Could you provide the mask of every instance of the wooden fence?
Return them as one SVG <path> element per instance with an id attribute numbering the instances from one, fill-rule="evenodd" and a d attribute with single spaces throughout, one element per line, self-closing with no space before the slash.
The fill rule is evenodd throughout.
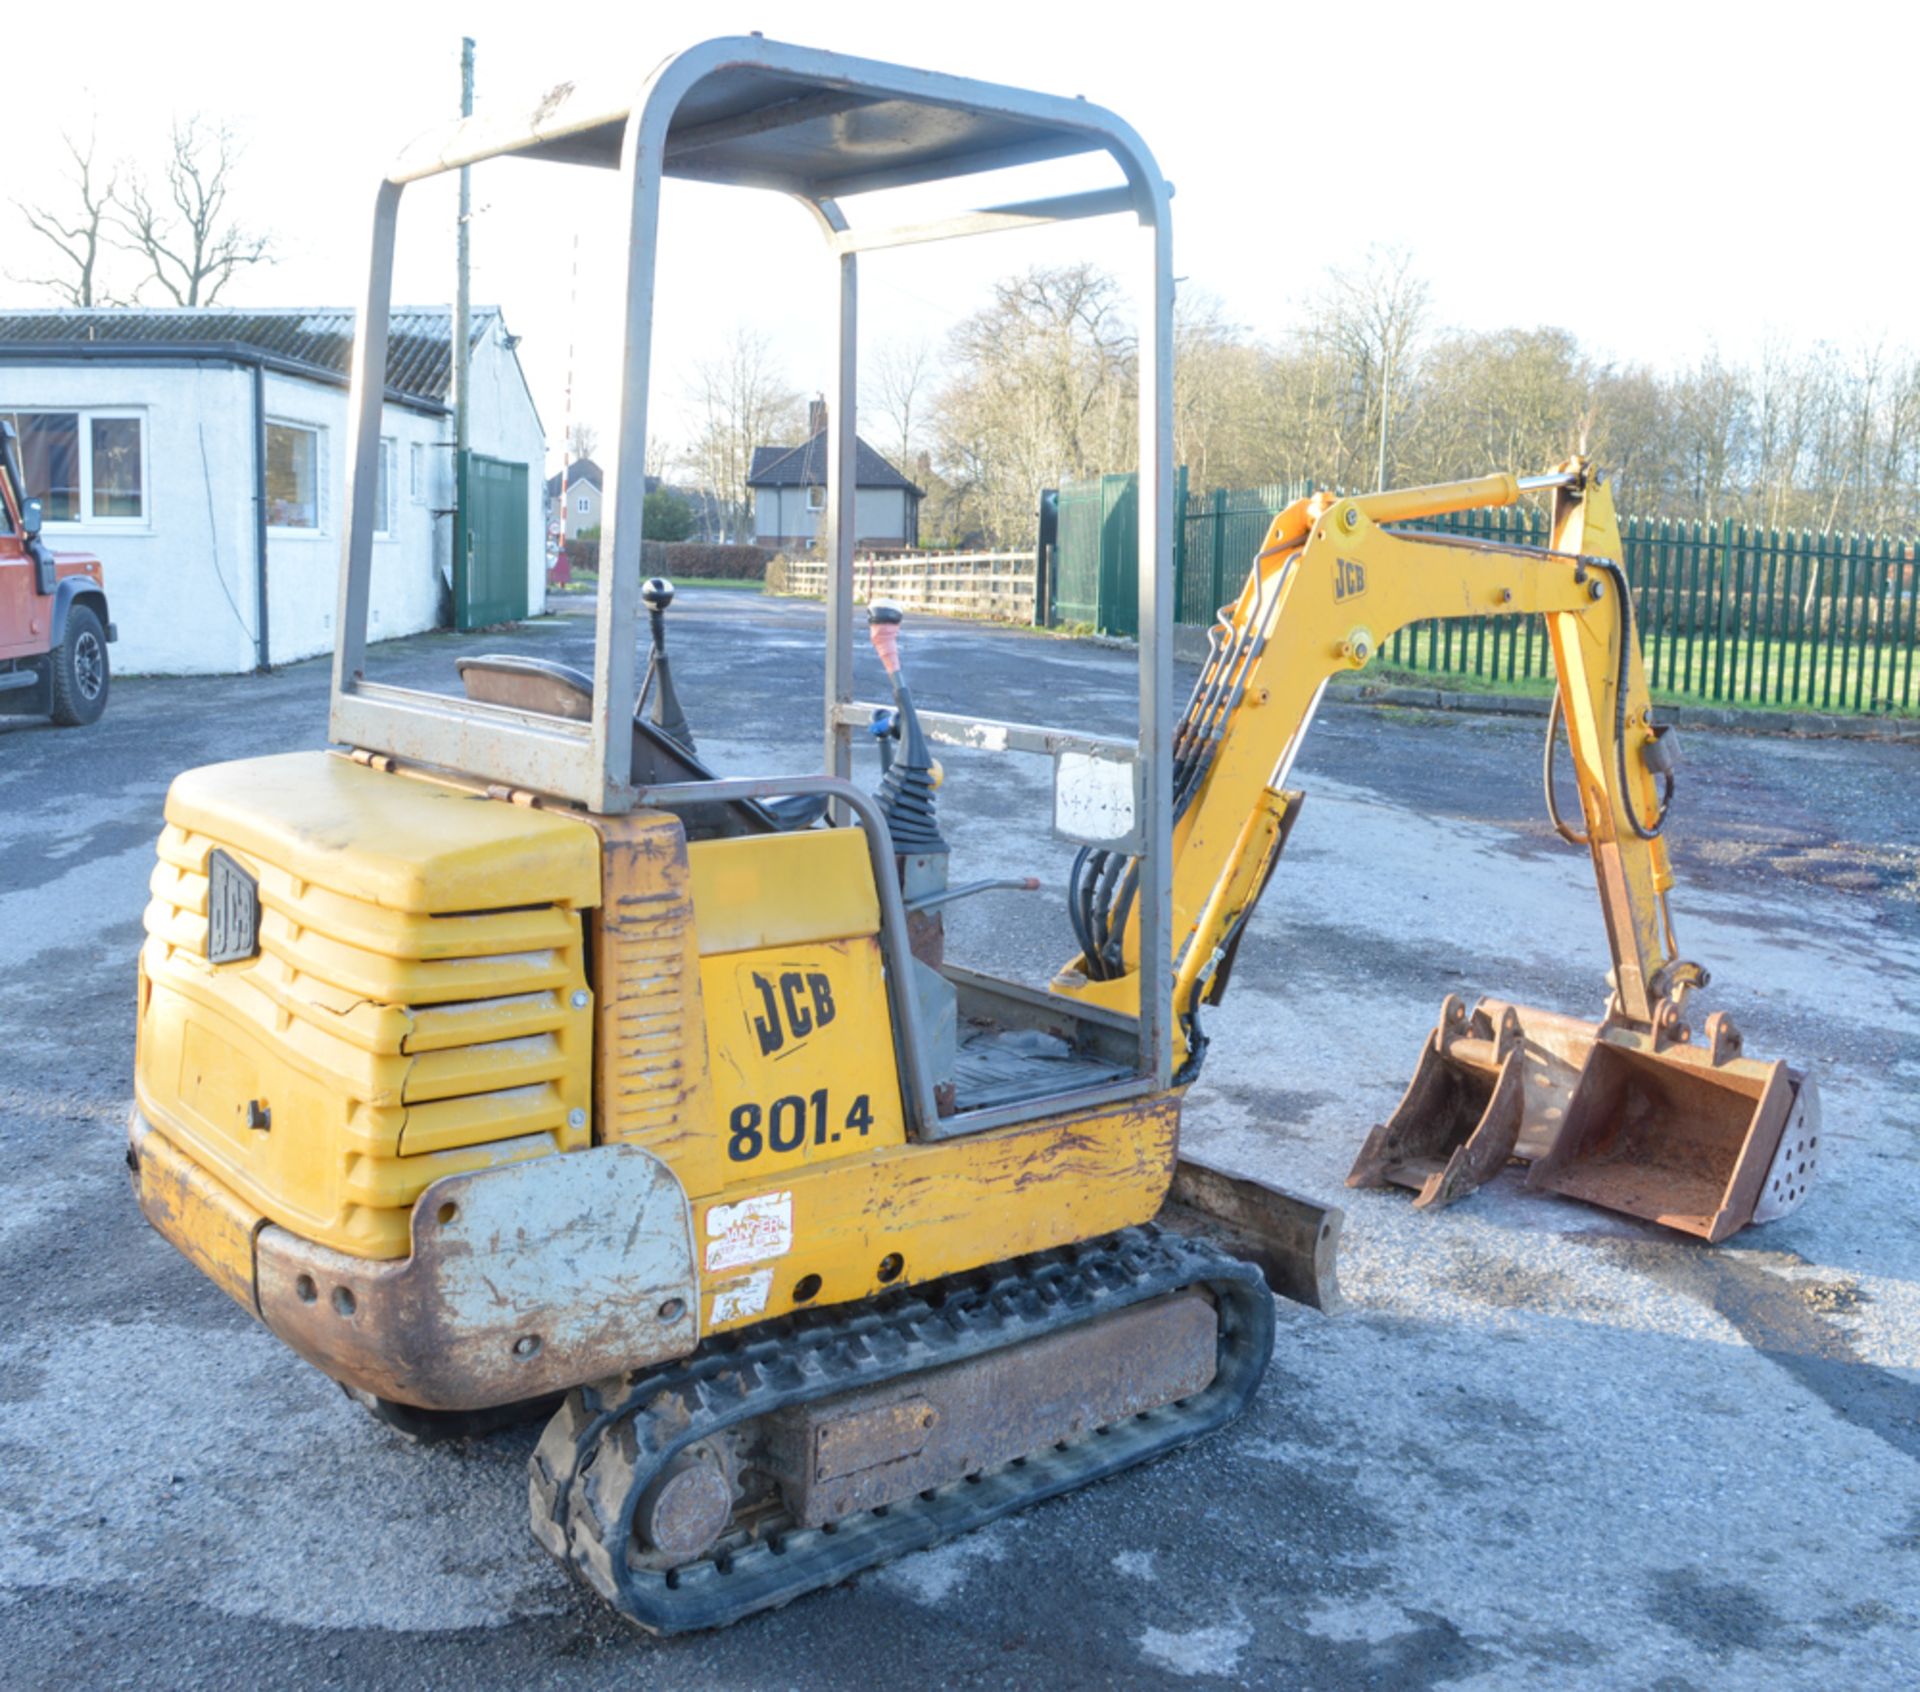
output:
<path id="1" fill-rule="evenodd" d="M 1035 560 L 1031 551 L 884 555 L 856 558 L 853 565 L 855 601 L 890 600 L 904 608 L 947 615 L 1032 623 L 1035 609 Z M 824 599 L 827 567 L 823 559 L 781 557 L 768 566 L 767 591 Z"/>

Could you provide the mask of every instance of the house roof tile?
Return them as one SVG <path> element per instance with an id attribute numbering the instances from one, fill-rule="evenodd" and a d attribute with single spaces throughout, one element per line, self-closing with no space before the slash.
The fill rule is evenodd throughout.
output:
<path id="1" fill-rule="evenodd" d="M 798 446 L 755 446 L 747 479 L 748 487 L 825 486 L 827 456 L 826 433 L 823 429 Z M 856 436 L 856 486 L 864 488 L 904 488 L 919 496 L 924 492 L 866 442 Z"/>

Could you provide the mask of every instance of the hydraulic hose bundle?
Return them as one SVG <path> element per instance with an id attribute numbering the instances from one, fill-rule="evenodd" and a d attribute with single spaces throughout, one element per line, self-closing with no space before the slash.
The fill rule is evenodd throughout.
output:
<path id="1" fill-rule="evenodd" d="M 1626 755 L 1626 711 L 1632 651 L 1635 645 L 1631 590 L 1623 568 L 1611 559 L 1597 558 L 1582 562 L 1601 569 L 1611 578 L 1621 608 L 1615 683 L 1614 740 L 1622 810 L 1635 834 L 1642 840 L 1652 841 L 1663 833 L 1673 802 L 1675 780 L 1671 750 L 1663 745 L 1666 729 L 1657 729 L 1651 746 L 1661 749 L 1658 763 L 1648 762 L 1662 777 L 1662 793 L 1658 812 L 1651 825 L 1643 823 L 1636 811 L 1629 783 Z M 1555 787 L 1557 742 L 1566 711 L 1559 685 L 1556 681 L 1546 732 L 1542 763 L 1543 786 L 1548 816 L 1557 834 L 1570 845 L 1588 846 L 1590 837 L 1573 829 L 1560 814 Z"/>
<path id="2" fill-rule="evenodd" d="M 1221 608 L 1209 642 L 1209 655 L 1172 737 L 1172 818 L 1176 826 L 1199 794 L 1253 666 L 1265 648 L 1271 615 L 1293 565 L 1291 561 L 1257 589 L 1251 615 L 1236 625 L 1231 606 Z M 1138 864 L 1126 854 L 1087 846 L 1076 855 L 1068 876 L 1068 913 L 1090 980 L 1113 979 L 1125 974 L 1125 933 L 1137 892 Z"/>

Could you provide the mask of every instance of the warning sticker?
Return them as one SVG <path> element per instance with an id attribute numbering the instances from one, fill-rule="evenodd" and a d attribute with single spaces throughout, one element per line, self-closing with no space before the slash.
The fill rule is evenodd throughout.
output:
<path id="1" fill-rule="evenodd" d="M 729 1205 L 716 1205 L 708 1212 L 705 1268 L 709 1274 L 788 1253 L 793 1243 L 792 1194 L 788 1191 L 754 1196 Z"/>
<path id="2" fill-rule="evenodd" d="M 716 1326 L 736 1319 L 757 1315 L 765 1309 L 769 1298 L 773 1279 L 773 1270 L 763 1269 L 722 1284 L 714 1292 L 708 1324 Z"/>

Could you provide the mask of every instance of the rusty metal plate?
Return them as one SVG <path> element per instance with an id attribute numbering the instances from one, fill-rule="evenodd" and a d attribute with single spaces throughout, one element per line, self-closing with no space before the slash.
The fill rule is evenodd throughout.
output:
<path id="1" fill-rule="evenodd" d="M 261 1315 L 278 1335 L 334 1378 L 385 1398 L 429 1409 L 478 1409 L 555 1392 L 642 1363 L 687 1354 L 697 1344 L 697 1293 L 690 1206 L 677 1178 L 661 1160 L 636 1145 L 608 1145 L 444 1178 L 427 1187 L 412 1213 L 412 1252 L 406 1260 L 373 1262 L 314 1245 L 272 1225 L 261 1230 L 256 1252 Z"/>
<path id="2" fill-rule="evenodd" d="M 261 1219 L 153 1128 L 135 1106 L 128 1122 L 134 1192 L 150 1224 L 225 1292 L 250 1312 L 255 1310 L 253 1249 L 254 1233 Z"/>
<path id="3" fill-rule="evenodd" d="M 1236 1255 L 1259 1266 L 1272 1292 L 1330 1315 L 1339 1312 L 1344 1302 L 1337 1283 L 1338 1248 L 1345 1214 L 1341 1209 L 1302 1198 L 1250 1176 L 1235 1174 L 1181 1152 L 1168 1199 L 1156 1221 L 1178 1232 L 1211 1238 Z"/>
<path id="4" fill-rule="evenodd" d="M 1217 1363 L 1217 1320 L 1213 1304 L 1202 1292 L 1188 1289 L 1046 1337 L 896 1383 L 795 1407 L 768 1418 L 768 1460 L 794 1517 L 810 1527 L 946 1484 L 1198 1393 L 1212 1383 Z"/>

